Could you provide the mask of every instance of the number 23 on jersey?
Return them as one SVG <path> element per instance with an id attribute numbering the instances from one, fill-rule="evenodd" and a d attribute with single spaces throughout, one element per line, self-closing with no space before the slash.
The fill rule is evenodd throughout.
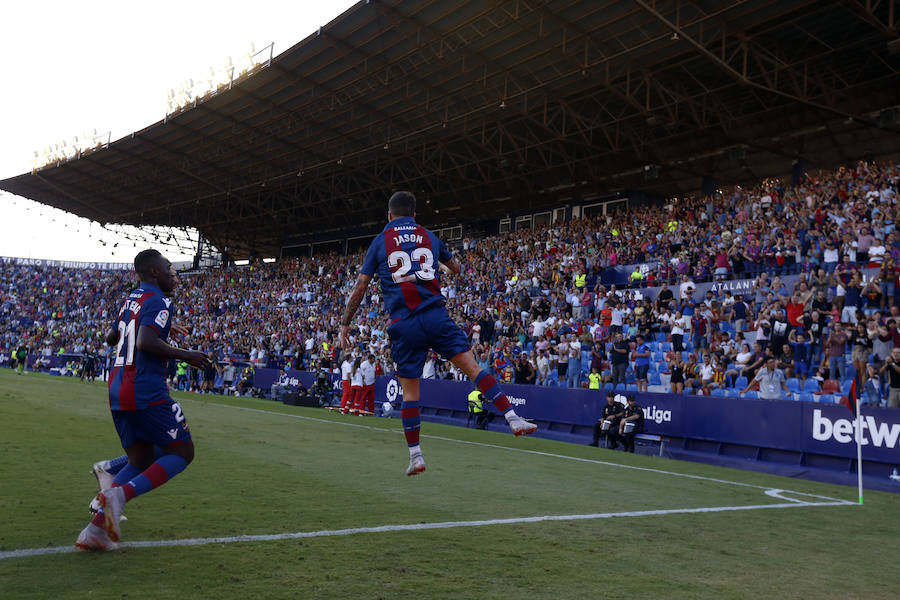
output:
<path id="1" fill-rule="evenodd" d="M 388 264 L 392 272 L 393 282 L 398 283 L 413 281 L 417 279 L 428 281 L 435 279 L 434 258 L 432 251 L 428 248 L 422 247 L 417 247 L 410 254 L 402 250 L 392 251 L 388 257 Z M 412 268 L 413 262 L 419 263 L 419 268 L 416 272 L 409 274 Z"/>

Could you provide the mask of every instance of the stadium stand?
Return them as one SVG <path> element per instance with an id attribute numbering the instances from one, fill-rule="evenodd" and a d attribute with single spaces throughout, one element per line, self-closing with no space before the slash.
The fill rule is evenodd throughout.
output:
<path id="1" fill-rule="evenodd" d="M 792 393 L 807 401 L 819 392 L 847 394 L 854 369 L 848 352 L 858 347 L 876 365 L 900 340 L 897 281 L 900 240 L 896 228 L 899 167 L 860 162 L 855 167 L 813 176 L 794 186 L 772 178 L 752 187 L 736 186 L 705 198 L 670 199 L 659 211 L 625 210 L 603 217 L 590 216 L 535 229 L 460 241 L 455 250 L 464 268 L 460 279 L 445 279 L 443 290 L 452 313 L 471 338 L 477 360 L 505 381 L 516 381 L 517 357 L 523 353 L 543 385 L 567 385 L 557 370 L 559 342 L 568 334 L 582 342 L 581 385 L 595 363 L 610 380 L 607 358 L 612 334 L 619 329 L 631 341 L 640 332 L 653 341 L 651 391 L 665 391 L 662 375 L 671 375 L 667 362 L 681 361 L 697 393 L 713 393 L 698 374 L 704 362 L 727 364 L 726 397 L 745 387 L 766 356 L 778 357 Z M 314 369 L 321 361 L 332 362 L 339 314 L 363 254 L 330 254 L 183 275 L 178 294 L 178 319 L 191 330 L 185 344 L 243 364 Z M 0 264 L 0 350 L 5 356 L 24 342 L 33 356 L 75 355 L 100 348 L 105 326 L 117 310 L 116 301 L 133 282 L 134 273 L 26 265 L 10 260 Z M 391 372 L 389 349 L 379 295 L 374 285 L 364 303 L 355 343 L 377 355 L 380 372 Z M 669 284 L 673 296 L 651 298 L 647 287 L 618 289 L 600 282 L 605 269 L 635 262 L 654 264 L 641 285 Z M 833 323 L 864 323 L 865 333 L 842 342 L 839 352 L 846 365 L 843 380 L 835 382 L 824 354 Z M 683 352 L 672 353 L 672 329 L 678 318 L 685 331 Z M 733 295 L 725 281 L 753 278 L 751 288 Z M 436 360 L 437 377 L 458 378 L 451 366 Z M 704 298 L 693 298 L 693 287 L 716 281 Z M 633 364 L 629 364 L 626 389 L 634 387 Z M 740 356 L 742 343 L 752 344 L 752 356 Z M 882 399 L 886 392 L 885 381 L 875 381 Z M 791 289 L 782 280 L 793 276 Z M 826 327 L 815 332 L 815 321 Z"/>

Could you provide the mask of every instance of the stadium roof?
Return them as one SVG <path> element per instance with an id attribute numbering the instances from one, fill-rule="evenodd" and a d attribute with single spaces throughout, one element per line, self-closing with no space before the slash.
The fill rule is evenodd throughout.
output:
<path id="1" fill-rule="evenodd" d="M 712 0 L 374 0 L 361 2 L 239 83 L 133 134 L 74 159 L 0 182 L 2 189 L 106 223 L 195 227 L 220 248 L 230 244 L 235 257 L 252 250 L 273 256 L 284 243 L 314 236 L 332 236 L 349 227 L 379 229 L 385 214 L 385 199 L 393 189 L 413 189 L 420 200 L 420 221 L 434 225 L 552 205 L 561 201 L 634 188 L 669 195 L 698 191 L 706 174 L 725 184 L 789 173 L 791 161 L 800 157 L 812 167 L 829 167 L 864 155 L 881 156 L 898 152 L 900 89 L 897 18 L 894 1 Z"/>

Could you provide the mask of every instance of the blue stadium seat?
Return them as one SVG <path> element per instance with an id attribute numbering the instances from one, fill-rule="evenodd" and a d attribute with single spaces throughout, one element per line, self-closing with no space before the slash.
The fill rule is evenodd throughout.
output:
<path id="1" fill-rule="evenodd" d="M 793 393 L 797 393 L 801 391 L 800 383 L 798 379 L 794 377 L 788 378 L 785 382 L 788 389 Z"/>
<path id="2" fill-rule="evenodd" d="M 672 346 L 671 342 L 665 341 L 664 340 L 661 344 L 661 348 L 663 352 L 667 352 L 672 350 Z"/>
<path id="3" fill-rule="evenodd" d="M 749 383 L 746 376 L 740 375 L 742 376 L 737 377 L 735 383 L 734 388 L 741 390 L 747 387 Z"/>
<path id="4" fill-rule="evenodd" d="M 637 392 L 638 388 L 636 384 L 627 384 L 626 387 L 626 391 L 631 392 Z"/>
<path id="5" fill-rule="evenodd" d="M 841 390 L 843 395 L 848 395 L 850 391 L 850 389 L 852 385 L 853 379 L 851 378 L 847 378 L 849 379 L 845 379 L 842 383 Z"/>
<path id="6" fill-rule="evenodd" d="M 657 353 L 660 349 L 660 343 L 657 341 L 652 341 L 648 343 L 650 349 L 652 353 Z"/>
<path id="7" fill-rule="evenodd" d="M 736 389 L 730 388 L 731 389 L 726 389 L 726 397 L 733 398 L 740 398 L 740 391 Z"/>
<path id="8" fill-rule="evenodd" d="M 811 378 L 807 378 L 804 382 L 802 389 L 803 393 L 804 392 L 814 393 L 820 391 L 819 382 L 815 379 Z"/>
<path id="9" fill-rule="evenodd" d="M 819 397 L 819 402 L 826 404 L 834 404 L 840 402 L 840 397 L 830 394 L 821 394 Z"/>
<path id="10" fill-rule="evenodd" d="M 798 393 L 798 398 L 800 401 L 807 402 L 811 402 L 815 401 L 814 397 L 812 393 L 803 392 L 799 394 Z"/>
<path id="11" fill-rule="evenodd" d="M 660 373 L 655 371 L 650 371 L 648 378 L 648 385 L 662 385 L 661 376 L 660 378 Z"/>
<path id="12" fill-rule="evenodd" d="M 746 392 L 743 397 L 746 398 L 758 399 L 758 394 L 755 390 L 751 390 L 747 392 Z"/>
<path id="13" fill-rule="evenodd" d="M 725 390 L 721 388 L 716 388 L 711 391 L 711 395 L 713 396 L 722 397 L 726 396 Z"/>

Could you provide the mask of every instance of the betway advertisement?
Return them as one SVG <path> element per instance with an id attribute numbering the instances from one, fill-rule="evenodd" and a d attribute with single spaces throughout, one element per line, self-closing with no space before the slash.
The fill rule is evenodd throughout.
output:
<path id="1" fill-rule="evenodd" d="M 661 435 L 852 458 L 856 458 L 855 417 L 845 406 L 801 402 L 645 393 L 634 395 L 645 412 L 645 431 Z M 527 418 L 558 423 L 590 426 L 598 419 L 606 400 L 606 391 L 504 384 L 503 388 L 519 414 Z M 864 460 L 900 465 L 900 410 L 863 406 L 862 411 L 862 448 Z M 420 405 L 450 411 L 466 411 L 466 397 L 474 388 L 472 383 L 442 380 L 422 380 Z M 396 378 L 377 377 L 375 390 L 377 402 L 402 400 L 402 393 Z"/>

